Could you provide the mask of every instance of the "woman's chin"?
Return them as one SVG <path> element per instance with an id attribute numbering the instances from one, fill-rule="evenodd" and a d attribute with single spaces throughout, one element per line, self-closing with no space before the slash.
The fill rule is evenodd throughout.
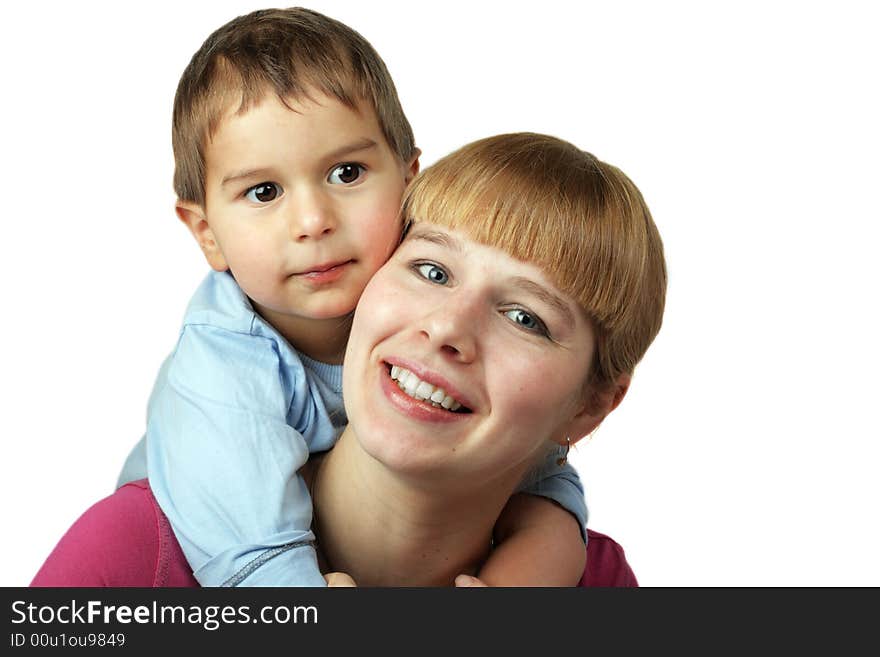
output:
<path id="1" fill-rule="evenodd" d="M 358 442 L 362 449 L 373 459 L 382 465 L 386 470 L 403 477 L 417 477 L 426 481 L 446 475 L 455 470 L 456 449 L 442 445 L 428 437 L 400 431 L 387 426 L 374 426 L 371 430 L 358 432 Z"/>

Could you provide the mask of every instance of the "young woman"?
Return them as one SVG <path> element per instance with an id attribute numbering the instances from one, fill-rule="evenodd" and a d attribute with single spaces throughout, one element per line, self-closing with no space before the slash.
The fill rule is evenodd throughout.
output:
<path id="1" fill-rule="evenodd" d="M 556 449 L 562 461 L 570 446 L 591 432 L 623 399 L 635 367 L 661 327 L 667 277 L 660 237 L 640 193 L 624 173 L 567 143 L 551 137 L 527 133 L 493 137 L 465 146 L 424 171 L 408 190 L 403 210 L 408 232 L 396 252 L 370 282 L 358 304 L 345 359 L 343 390 L 349 424 L 332 451 L 307 463 L 305 475 L 313 493 L 316 546 L 325 572 L 343 572 L 360 586 L 451 586 L 458 575 L 476 575 L 506 524 L 502 511 L 527 472 Z M 135 503 L 124 488 L 71 530 L 85 542 L 63 539 L 35 579 L 33 585 L 96 585 L 94 578 L 119 586 L 192 583 L 171 535 L 164 535 L 144 483 Z M 164 546 L 164 557 L 151 552 L 132 566 L 132 547 L 143 540 L 144 526 L 149 545 Z M 70 577 L 74 563 L 82 574 L 83 554 L 100 549 L 94 572 Z M 492 573 L 480 571 L 481 578 L 491 583 Z"/>

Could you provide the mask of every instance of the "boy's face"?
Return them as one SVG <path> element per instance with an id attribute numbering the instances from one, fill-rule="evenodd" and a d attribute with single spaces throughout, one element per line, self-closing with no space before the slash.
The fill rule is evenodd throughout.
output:
<path id="1" fill-rule="evenodd" d="M 240 116 L 229 110 L 205 149 L 205 207 L 179 202 L 178 214 L 188 224 L 214 270 L 230 270 L 259 313 L 289 339 L 311 321 L 343 317 L 353 311 L 366 284 L 395 248 L 400 236 L 399 205 L 406 185 L 418 169 L 418 159 L 403 164 L 388 146 L 372 109 L 362 106 L 360 113 L 325 95 L 313 94 L 316 101 L 288 101 L 289 109 L 273 94 L 268 94 L 261 103 Z"/>

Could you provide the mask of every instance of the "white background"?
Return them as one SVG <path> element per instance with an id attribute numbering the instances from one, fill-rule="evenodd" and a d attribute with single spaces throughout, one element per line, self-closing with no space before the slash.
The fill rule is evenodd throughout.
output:
<path id="1" fill-rule="evenodd" d="M 311 6 L 360 30 L 386 60 L 423 150 L 423 167 L 471 139 L 525 129 L 561 136 L 625 170 L 643 191 L 664 239 L 670 275 L 666 319 L 622 406 L 573 457 L 587 488 L 592 527 L 621 541 L 643 586 L 880 585 L 878 512 L 877 331 L 878 152 L 878 25 L 864 3 L 760 2 L 453 2 L 409 4 L 358 1 L 312 2 Z M 257 3 L 213 1 L 143 4 L 83 2 L 41 3 L 38 10 L 7 2 L 0 16 L 2 187 L 0 242 L 2 410 L 0 476 L 3 528 L 0 585 L 26 585 L 67 527 L 92 503 L 110 493 L 124 457 L 143 431 L 146 400 L 158 367 L 174 342 L 186 302 L 207 267 L 173 211 L 170 111 L 177 78 L 209 32 Z"/>

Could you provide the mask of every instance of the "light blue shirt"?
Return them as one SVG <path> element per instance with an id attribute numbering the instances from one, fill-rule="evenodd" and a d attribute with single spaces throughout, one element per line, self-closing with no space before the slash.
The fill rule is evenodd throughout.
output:
<path id="1" fill-rule="evenodd" d="M 582 538 L 586 545 L 587 539 L 586 529 L 588 514 L 583 487 L 576 469 L 567 461 L 561 466 L 556 462 L 561 456 L 566 455 L 566 447 L 560 447 L 551 451 L 540 465 L 528 472 L 516 491 L 549 498 L 574 515 L 578 523 Z"/>
<path id="2" fill-rule="evenodd" d="M 163 362 L 148 405 L 147 432 L 128 457 L 118 485 L 148 476 L 156 498 L 169 521 L 197 580 L 204 586 L 325 586 L 313 546 L 311 499 L 304 480 L 296 473 L 312 453 L 331 449 L 346 422 L 341 393 L 342 367 L 319 363 L 300 354 L 257 313 L 230 274 L 210 272 L 189 303 L 175 351 Z M 580 480 L 571 465 L 557 466 L 553 455 L 525 479 L 521 491 L 551 498 L 575 515 L 585 536 L 587 512 Z"/>
<path id="3" fill-rule="evenodd" d="M 197 580 L 204 586 L 325 586 L 313 546 L 311 498 L 303 479 L 296 473 L 312 453 L 331 449 L 346 421 L 341 394 L 341 366 L 326 365 L 303 356 L 257 314 L 230 274 L 213 272 L 204 279 L 188 306 L 176 348 L 161 368 L 148 405 L 147 433 L 126 463 L 119 483 L 148 475 L 154 495 L 167 516 Z"/>

